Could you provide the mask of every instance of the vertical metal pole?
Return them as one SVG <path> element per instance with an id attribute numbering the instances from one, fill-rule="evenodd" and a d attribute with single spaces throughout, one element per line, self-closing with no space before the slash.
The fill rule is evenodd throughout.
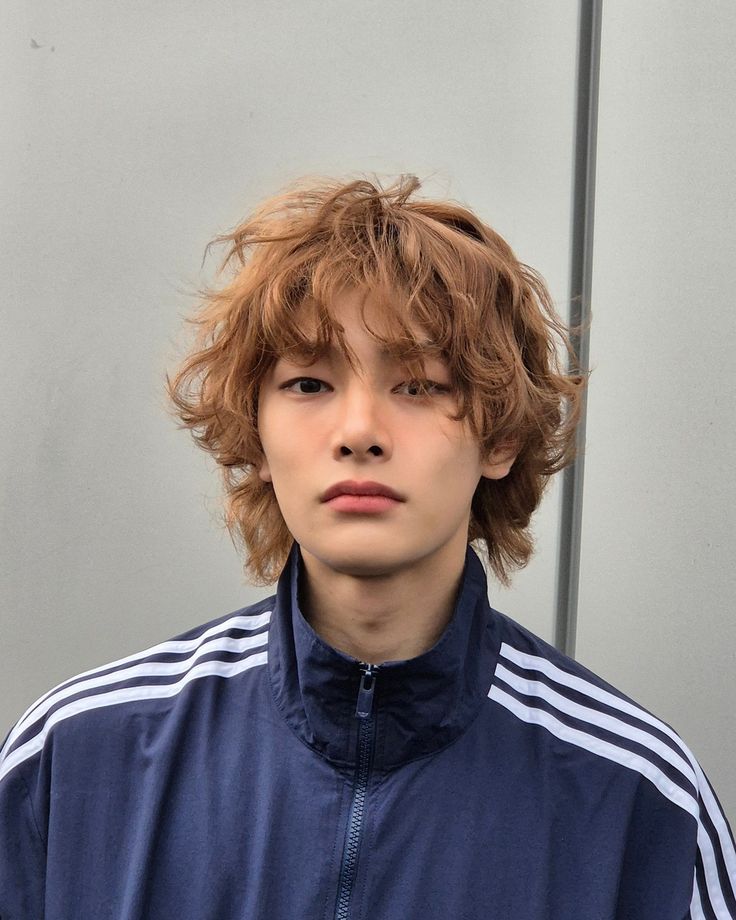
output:
<path id="1" fill-rule="evenodd" d="M 595 177 L 602 6 L 602 0 L 580 0 L 579 11 L 575 151 L 572 212 L 570 286 L 570 322 L 573 327 L 583 327 L 572 336 L 580 373 L 587 373 L 589 366 L 589 333 L 595 192 Z M 576 438 L 578 455 L 574 463 L 563 471 L 562 498 L 557 583 L 557 601 L 555 625 L 555 646 L 569 655 L 575 655 L 581 543 L 585 430 L 587 401 L 585 398 Z"/>

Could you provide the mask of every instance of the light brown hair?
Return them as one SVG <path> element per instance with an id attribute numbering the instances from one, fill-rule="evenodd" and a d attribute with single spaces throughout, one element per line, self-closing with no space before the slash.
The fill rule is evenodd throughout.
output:
<path id="1" fill-rule="evenodd" d="M 370 291 L 379 306 L 382 333 L 368 329 L 421 380 L 427 347 L 414 331 L 419 327 L 447 361 L 458 397 L 457 421 L 466 418 L 483 452 L 508 443 L 518 445 L 518 456 L 508 476 L 499 480 L 481 479 L 472 500 L 468 540 L 482 542 L 492 571 L 506 585 L 510 569 L 525 566 L 534 550 L 529 524 L 549 477 L 572 461 L 585 377 L 574 371 L 574 355 L 567 328 L 555 311 L 542 277 L 518 260 L 507 243 L 470 210 L 453 201 L 412 197 L 422 184 L 415 176 L 403 175 L 384 188 L 377 178 L 301 180 L 260 206 L 236 228 L 212 241 L 226 246 L 217 285 L 203 291 L 199 310 L 187 320 L 198 328 L 193 348 L 166 387 L 180 422 L 221 467 L 225 488 L 225 522 L 234 540 L 245 550 L 245 572 L 252 584 L 263 586 L 276 582 L 294 541 L 279 510 L 272 485 L 258 478 L 262 450 L 256 425 L 260 382 L 281 355 L 313 361 L 336 339 L 352 366 L 353 358 L 330 306 L 342 288 Z M 562 370 L 561 351 L 571 360 L 572 372 Z"/>

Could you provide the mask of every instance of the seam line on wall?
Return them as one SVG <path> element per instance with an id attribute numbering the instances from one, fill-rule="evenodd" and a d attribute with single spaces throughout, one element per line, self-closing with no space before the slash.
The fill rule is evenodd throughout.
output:
<path id="1" fill-rule="evenodd" d="M 570 285 L 570 324 L 575 330 L 571 337 L 579 372 L 586 376 L 589 369 L 589 335 L 595 199 L 595 178 L 602 12 L 602 0 L 579 0 L 574 168 L 572 198 Z M 563 471 L 559 541 L 554 639 L 556 647 L 570 656 L 575 656 L 580 568 L 587 396 L 586 386 L 576 436 L 576 460 Z"/>

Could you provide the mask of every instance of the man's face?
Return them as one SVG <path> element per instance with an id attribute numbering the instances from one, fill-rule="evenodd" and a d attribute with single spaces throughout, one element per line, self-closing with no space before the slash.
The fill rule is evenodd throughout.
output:
<path id="1" fill-rule="evenodd" d="M 360 361 L 355 371 L 339 350 L 307 367 L 280 358 L 260 386 L 258 428 L 265 458 L 258 472 L 262 480 L 272 483 L 283 518 L 306 559 L 311 555 L 336 572 L 361 577 L 388 575 L 408 568 L 435 564 L 448 566 L 464 559 L 472 496 L 481 477 L 500 478 L 507 474 L 514 457 L 497 455 L 484 462 L 466 421 L 459 422 L 446 418 L 457 407 L 448 366 L 440 359 L 426 359 L 426 378 L 436 384 L 427 396 L 418 395 L 405 368 L 370 337 L 360 318 L 361 293 L 353 290 L 341 295 L 332 308 L 345 330 L 345 337 Z M 321 498 L 329 487 L 347 480 L 376 482 L 390 487 L 403 498 L 376 512 L 348 510 Z M 365 316 L 371 325 L 370 299 Z"/>

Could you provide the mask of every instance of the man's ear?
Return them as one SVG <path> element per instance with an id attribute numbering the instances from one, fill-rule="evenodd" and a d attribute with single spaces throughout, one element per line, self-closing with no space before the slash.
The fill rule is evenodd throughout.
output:
<path id="1" fill-rule="evenodd" d="M 272 479 L 268 462 L 265 453 L 261 453 L 261 460 L 258 466 L 258 474 L 260 479 L 265 482 L 272 482 Z"/>
<path id="2" fill-rule="evenodd" d="M 481 468 L 481 473 L 483 477 L 496 480 L 501 479 L 508 475 L 519 453 L 519 443 L 515 440 L 509 440 L 497 446 L 482 463 Z"/>

